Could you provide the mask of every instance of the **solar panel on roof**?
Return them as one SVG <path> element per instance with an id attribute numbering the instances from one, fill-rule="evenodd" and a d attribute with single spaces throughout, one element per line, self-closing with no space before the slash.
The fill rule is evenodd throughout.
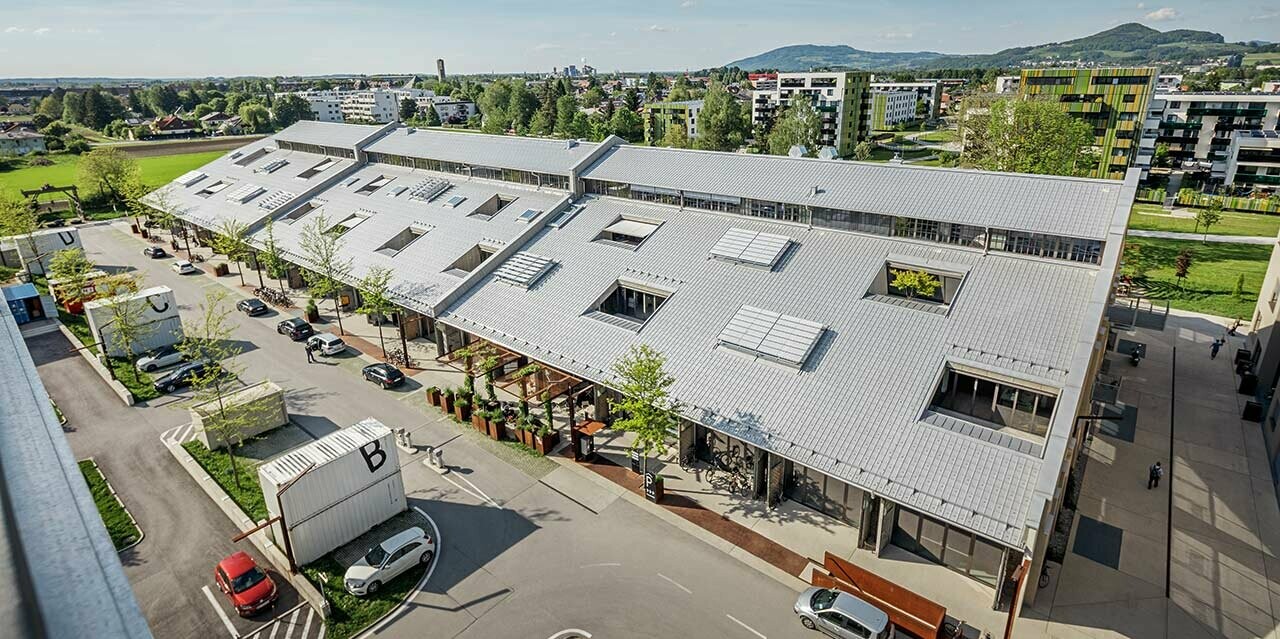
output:
<path id="1" fill-rule="evenodd" d="M 255 169 L 255 173 L 265 173 L 269 174 L 287 165 L 290 162 L 286 159 L 279 159 L 273 160 Z"/>
<path id="2" fill-rule="evenodd" d="M 554 219 L 548 223 L 548 226 L 555 228 L 560 228 L 567 224 L 572 219 L 575 217 L 582 207 L 575 205 L 571 205 L 564 211 Z"/>
<path id="3" fill-rule="evenodd" d="M 394 197 L 398 196 L 408 190 L 408 187 L 404 185 L 399 185 L 394 187 L 387 191 L 386 195 L 389 197 Z"/>
<path id="4" fill-rule="evenodd" d="M 554 266 L 555 262 L 545 257 L 526 252 L 518 252 L 509 258 L 495 270 L 494 275 L 500 280 L 510 284 L 528 288 L 534 284 Z"/>
<path id="5" fill-rule="evenodd" d="M 227 196 L 228 201 L 234 202 L 242 204 L 265 192 L 266 188 L 251 184 L 245 184 Z"/>
<path id="6" fill-rule="evenodd" d="M 717 338 L 719 344 L 798 368 L 802 367 L 825 330 L 823 325 L 796 317 L 750 306 L 743 305 L 725 327 Z"/>
<path id="7" fill-rule="evenodd" d="M 258 206 L 264 210 L 273 211 L 295 197 L 294 193 L 282 190 L 277 190 L 262 200 Z"/>
<path id="8" fill-rule="evenodd" d="M 449 182 L 438 178 L 429 178 L 419 182 L 410 188 L 409 198 L 415 200 L 426 202 L 430 202 L 453 185 Z"/>
<path id="9" fill-rule="evenodd" d="M 449 208 L 455 208 L 465 201 L 467 197 L 461 196 L 451 196 L 443 205 Z"/>
<path id="10" fill-rule="evenodd" d="M 791 244 L 792 239 L 786 236 L 757 232 L 739 228 L 730 228 L 713 247 L 710 252 L 713 257 L 725 260 L 769 268 L 773 267 Z"/>

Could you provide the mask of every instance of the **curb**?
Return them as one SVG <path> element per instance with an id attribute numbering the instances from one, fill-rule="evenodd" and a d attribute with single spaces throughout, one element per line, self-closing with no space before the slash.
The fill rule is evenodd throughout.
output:
<path id="1" fill-rule="evenodd" d="M 257 525 L 221 488 L 190 454 L 179 444 L 168 440 L 161 436 L 161 441 L 184 469 L 206 494 L 228 517 L 239 531 L 250 530 Z M 289 563 L 284 554 L 270 537 L 267 528 L 251 534 L 248 538 L 253 544 L 273 566 L 281 576 L 290 582 L 306 602 L 313 606 L 326 619 L 331 615 L 331 609 L 328 602 L 302 573 L 292 574 L 289 570 Z"/>
<path id="2" fill-rule="evenodd" d="M 89 461 L 95 470 L 103 480 L 111 494 L 117 503 L 126 514 L 135 528 L 138 532 L 138 537 L 134 542 L 117 550 L 118 554 L 137 546 L 145 537 L 145 532 L 134 517 L 131 512 L 123 502 L 109 480 L 97 464 L 93 457 L 87 457 L 84 461 Z"/>
<path id="3" fill-rule="evenodd" d="M 443 541 L 438 527 L 433 519 L 417 506 L 409 507 L 426 519 L 433 529 L 436 548 L 436 554 L 432 561 L 430 566 L 413 590 L 406 594 L 404 598 L 399 604 L 382 615 L 357 633 L 353 635 L 351 639 L 363 639 L 379 631 L 393 620 L 392 618 L 405 608 L 410 599 L 416 594 L 420 594 L 436 568 L 439 564 L 443 553 Z"/>
<path id="4" fill-rule="evenodd" d="M 106 369 L 90 351 L 87 347 L 77 346 L 76 350 L 79 355 L 84 358 L 115 394 L 123 401 L 126 406 L 132 406 L 136 403 L 133 394 L 118 381 L 113 380 Z M 81 345 L 80 340 L 58 319 L 57 326 L 64 336 L 74 345 Z"/>

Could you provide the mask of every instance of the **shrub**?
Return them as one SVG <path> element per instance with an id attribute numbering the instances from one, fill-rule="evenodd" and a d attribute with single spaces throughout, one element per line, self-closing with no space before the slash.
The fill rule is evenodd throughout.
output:
<path id="1" fill-rule="evenodd" d="M 80 155 L 91 150 L 90 144 L 86 141 L 82 139 L 69 141 L 66 145 L 66 151 L 76 155 Z"/>

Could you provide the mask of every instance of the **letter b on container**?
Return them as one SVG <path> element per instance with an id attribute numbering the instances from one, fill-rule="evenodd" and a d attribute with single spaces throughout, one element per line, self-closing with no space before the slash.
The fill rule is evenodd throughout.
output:
<path id="1" fill-rule="evenodd" d="M 387 453 L 382 449 L 381 440 L 374 440 L 365 445 L 360 447 L 359 450 L 370 472 L 374 473 L 385 464 L 387 460 Z"/>

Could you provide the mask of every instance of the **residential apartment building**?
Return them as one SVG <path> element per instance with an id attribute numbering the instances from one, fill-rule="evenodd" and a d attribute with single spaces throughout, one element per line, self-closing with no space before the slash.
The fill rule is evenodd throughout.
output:
<path id="1" fill-rule="evenodd" d="M 1157 92 L 1170 92 L 1179 91 L 1181 86 L 1184 75 L 1178 74 L 1158 74 L 1156 82 L 1156 88 Z"/>
<path id="2" fill-rule="evenodd" d="M 871 87 L 872 91 L 886 91 L 895 92 L 908 91 L 915 94 L 917 100 L 925 103 L 925 112 L 923 117 L 930 119 L 938 117 L 940 111 L 943 84 L 939 81 L 896 82 L 886 81 L 876 81 L 872 80 Z"/>
<path id="3" fill-rule="evenodd" d="M 811 72 L 807 73 L 778 73 L 777 89 L 758 89 L 753 92 L 752 105 L 752 125 L 770 129 L 778 114 L 794 99 L 803 98 L 812 101 L 821 118 L 819 146 L 832 146 L 842 158 L 852 154 L 854 146 L 869 137 L 871 129 L 871 109 L 870 74 L 861 72 Z"/>
<path id="4" fill-rule="evenodd" d="M 406 98 L 413 99 L 421 110 L 431 105 L 435 95 L 433 91 L 413 88 L 377 88 L 360 90 L 323 90 L 303 91 L 295 94 L 308 102 L 315 120 L 322 122 L 340 123 L 352 121 L 366 123 L 386 123 L 398 121 L 401 101 Z"/>
<path id="5" fill-rule="evenodd" d="M 1272 244 L 1272 252 L 1249 329 L 1248 347 L 1251 351 L 1252 371 L 1256 378 L 1255 399 L 1263 404 L 1261 425 L 1265 446 L 1265 454 L 1271 470 L 1273 484 L 1280 475 L 1280 401 L 1276 401 L 1275 392 L 1280 379 L 1280 237 Z"/>
<path id="6" fill-rule="evenodd" d="M 872 111 L 871 126 L 873 130 L 887 130 L 897 125 L 912 122 L 917 119 L 916 108 L 918 97 L 914 91 L 872 90 Z"/>
<path id="7" fill-rule="evenodd" d="M 1144 122 L 1139 154 L 1135 166 L 1144 170 L 1144 179 L 1152 164 L 1156 147 L 1165 144 L 1175 168 L 1185 171 L 1206 186 L 1215 186 L 1239 184 L 1237 179 L 1239 163 L 1234 159 L 1240 145 L 1234 145 L 1236 132 L 1273 132 L 1280 128 L 1280 94 L 1266 94 L 1249 92 L 1201 92 L 1197 93 L 1158 93 L 1152 98 Z M 1247 157 L 1266 154 L 1267 137 L 1245 137 L 1242 141 Z M 1245 176 L 1254 172 L 1248 168 L 1256 158 L 1245 161 Z M 1264 176 L 1269 168 L 1263 164 Z"/>
<path id="8" fill-rule="evenodd" d="M 748 75 L 748 79 L 751 83 L 754 90 L 765 91 L 772 91 L 777 89 L 778 73 L 752 73 Z"/>
<path id="9" fill-rule="evenodd" d="M 1227 184 L 1242 187 L 1248 187 L 1259 193 L 1273 193 L 1280 192 L 1280 131 L 1274 130 L 1235 131 L 1228 152 L 1227 165 L 1224 178 Z"/>
<path id="10" fill-rule="evenodd" d="M 1048 98 L 1056 101 L 1069 113 L 1090 123 L 1101 159 L 1093 177 L 1118 179 L 1124 176 L 1128 168 L 1135 165 L 1144 116 L 1155 87 L 1156 70 L 1152 68 L 1044 68 L 1022 70 L 1018 95 L 1024 98 Z"/>
<path id="11" fill-rule="evenodd" d="M 473 116 L 477 115 L 478 111 L 476 104 L 469 100 L 458 100 L 445 96 L 437 96 L 431 98 L 430 107 L 436 111 L 441 122 L 445 124 L 459 124 L 464 123 Z"/>
<path id="12" fill-rule="evenodd" d="M 183 223 L 213 232 L 228 219 L 245 224 L 258 249 L 268 219 L 282 254 L 299 261 L 302 229 L 322 221 L 340 235 L 352 264 L 348 286 L 377 266 L 396 273 L 389 288 L 408 338 L 425 338 L 443 358 L 467 344 L 502 353 L 501 377 L 534 362 L 561 381 L 547 391 L 591 399 L 581 419 L 611 421 L 613 363 L 637 343 L 664 352 L 673 395 L 683 406 L 673 442 L 683 459 L 734 460 L 750 498 L 768 509 L 787 499 L 812 510 L 816 529 L 835 522 L 857 547 L 856 560 L 874 569 L 912 553 L 921 575 L 985 607 L 1034 602 L 1038 574 L 1072 467 L 1091 425 L 1092 387 L 1106 348 L 1106 313 L 1139 172 L 1131 171 L 1124 182 L 635 146 L 612 136 L 601 142 L 574 142 L 420 129 L 301 122 L 176 179 L 163 189 Z M 896 284 L 901 271 L 927 272 L 937 289 L 918 295 Z M 570 424 L 575 451 L 583 435 Z"/>
<path id="13" fill-rule="evenodd" d="M 999 94 L 1008 94 L 1017 93 L 1019 89 L 1021 81 L 1021 76 L 1012 75 L 1006 76 L 999 76 L 994 80 L 993 91 Z"/>
<path id="14" fill-rule="evenodd" d="M 646 104 L 643 109 L 645 141 L 648 144 L 655 144 L 664 137 L 669 126 L 680 126 L 684 128 L 689 139 L 694 139 L 698 135 L 697 123 L 698 117 L 703 105 L 703 100 L 693 100 L 676 102 L 657 102 Z"/>

